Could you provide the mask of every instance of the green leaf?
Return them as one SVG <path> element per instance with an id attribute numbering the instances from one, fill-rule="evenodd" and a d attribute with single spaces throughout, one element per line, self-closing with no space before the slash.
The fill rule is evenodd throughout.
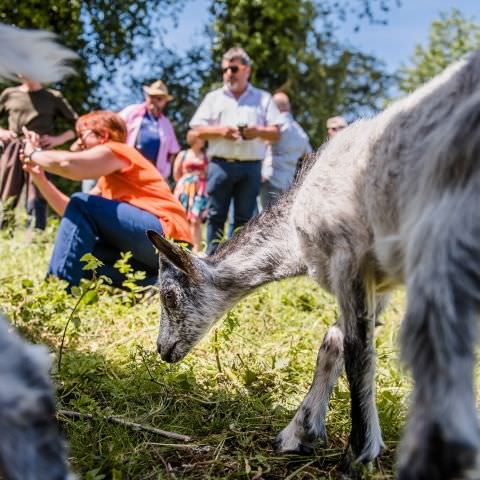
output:
<path id="1" fill-rule="evenodd" d="M 258 377 L 256 373 L 249 369 L 247 369 L 244 374 L 244 381 L 246 385 L 246 386 L 250 386 L 252 383 L 256 381 Z"/>
<path id="2" fill-rule="evenodd" d="M 23 279 L 21 283 L 22 287 L 26 289 L 29 288 L 33 287 L 33 282 L 29 279 Z"/>
<path id="3" fill-rule="evenodd" d="M 72 296 L 76 297 L 77 298 L 81 296 L 82 292 L 82 288 L 78 286 L 74 286 L 71 288 L 71 292 Z"/>
<path id="4" fill-rule="evenodd" d="M 98 302 L 99 297 L 97 291 L 95 290 L 89 290 L 84 296 L 82 300 L 82 303 L 85 305 L 90 305 Z"/>
<path id="5" fill-rule="evenodd" d="M 123 475 L 121 471 L 114 469 L 113 469 L 111 473 L 112 473 L 112 480 L 123 480 Z"/>
<path id="6" fill-rule="evenodd" d="M 86 264 L 83 268 L 83 270 L 90 271 L 95 271 L 100 267 L 104 265 L 102 261 L 98 259 L 93 255 L 91 253 L 87 253 L 81 257 L 80 261 L 86 263 Z"/>

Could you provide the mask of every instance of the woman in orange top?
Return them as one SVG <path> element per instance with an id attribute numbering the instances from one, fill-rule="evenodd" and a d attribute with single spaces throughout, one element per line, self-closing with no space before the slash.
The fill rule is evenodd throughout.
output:
<path id="1" fill-rule="evenodd" d="M 144 232 L 149 229 L 156 230 L 172 240 L 192 244 L 189 226 L 185 212 L 179 201 L 173 197 L 167 184 L 156 168 L 136 150 L 125 143 L 127 133 L 124 121 L 113 112 L 97 111 L 80 117 L 76 124 L 78 139 L 71 152 L 38 149 L 38 136 L 32 132 L 24 131 L 27 140 L 24 147 L 25 165 L 37 187 L 53 209 L 62 217 L 50 263 L 48 273 L 68 281 L 69 286 L 78 285 L 84 273 L 80 259 L 86 253 L 92 253 L 105 264 L 98 273 L 108 275 L 116 286 L 121 286 L 124 277 L 112 266 L 123 251 L 132 251 L 134 268 L 147 272 L 146 284 L 154 283 L 158 275 L 158 256 Z M 44 170 L 74 180 L 99 178 L 98 183 L 90 193 L 76 193 L 70 198 L 57 189 L 47 178 Z"/>

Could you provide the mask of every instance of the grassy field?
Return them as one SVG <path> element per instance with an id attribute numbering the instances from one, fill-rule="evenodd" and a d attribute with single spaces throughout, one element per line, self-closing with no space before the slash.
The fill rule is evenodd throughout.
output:
<path id="1" fill-rule="evenodd" d="M 92 414 L 93 419 L 75 419 L 59 414 L 70 445 L 71 464 L 81 478 L 92 480 L 109 479 L 337 479 L 335 468 L 347 443 L 349 430 L 349 392 L 343 375 L 334 391 L 328 416 L 329 445 L 316 450 L 315 455 L 308 457 L 279 455 L 271 448 L 274 437 L 290 420 L 309 387 L 319 345 L 328 325 L 336 319 L 337 308 L 333 299 L 307 279 L 295 279 L 263 287 L 234 308 L 183 362 L 173 365 L 162 363 L 155 350 L 159 311 L 157 297 L 135 302 L 133 296 L 99 286 L 98 294 L 81 303 L 71 318 L 78 298 L 66 295 L 62 282 L 43 280 L 55 232 L 53 227 L 31 239 L 26 231 L 18 230 L 12 238 L 0 232 L 0 307 L 29 340 L 46 343 L 51 349 L 59 409 Z M 376 344 L 378 356 L 377 401 L 387 449 L 366 478 L 390 480 L 395 459 L 395 449 L 404 420 L 408 401 L 409 381 L 398 360 L 397 331 L 403 308 L 402 292 L 396 294 L 377 331 Z M 190 436 L 190 441 L 182 442 L 107 421 L 105 416 L 114 416 L 145 425 Z M 69 318 L 61 367 L 57 368 L 58 353 L 64 328 Z"/>

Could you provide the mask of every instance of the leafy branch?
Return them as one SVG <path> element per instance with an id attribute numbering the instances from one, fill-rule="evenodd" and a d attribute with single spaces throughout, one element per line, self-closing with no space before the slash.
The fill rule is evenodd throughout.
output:
<path id="1" fill-rule="evenodd" d="M 71 322 L 78 329 L 80 322 L 79 318 L 76 314 L 82 304 L 85 305 L 89 305 L 98 302 L 98 295 L 97 291 L 99 286 L 105 283 L 111 283 L 110 279 L 102 275 L 99 277 L 96 276 L 96 272 L 99 267 L 103 266 L 103 262 L 102 262 L 91 254 L 87 252 L 80 260 L 87 264 L 82 268 L 86 271 L 92 271 L 92 278 L 85 286 L 73 287 L 72 289 L 72 293 L 78 295 L 78 299 L 64 327 L 62 337 L 58 358 L 57 368 L 60 373 L 66 333 Z"/>

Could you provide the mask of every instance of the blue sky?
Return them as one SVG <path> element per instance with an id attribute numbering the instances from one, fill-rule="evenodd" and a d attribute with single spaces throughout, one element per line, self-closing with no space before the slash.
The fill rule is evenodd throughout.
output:
<path id="1" fill-rule="evenodd" d="M 374 54 L 385 62 L 389 71 L 394 71 L 403 63 L 408 63 L 415 46 L 419 43 L 425 44 L 427 40 L 429 27 L 432 21 L 438 18 L 441 11 L 449 11 L 455 7 L 468 17 L 473 17 L 480 22 L 480 0 L 401 0 L 402 5 L 397 8 L 392 0 L 392 9 L 387 18 L 388 22 L 387 26 L 362 23 L 360 32 L 353 32 L 354 24 L 353 19 L 342 26 L 337 32 L 338 37 L 365 52 Z M 185 50 L 191 45 L 202 41 L 202 31 L 208 19 L 207 0 L 195 0 L 189 2 L 180 17 L 177 30 L 170 26 L 167 44 L 179 50 Z"/>

